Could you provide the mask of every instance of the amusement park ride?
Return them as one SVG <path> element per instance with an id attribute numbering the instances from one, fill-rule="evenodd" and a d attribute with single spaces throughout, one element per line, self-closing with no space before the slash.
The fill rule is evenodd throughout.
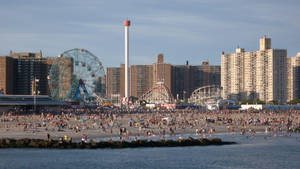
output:
<path id="1" fill-rule="evenodd" d="M 80 89 L 80 87 L 83 91 L 85 95 L 85 96 L 88 100 L 89 102 L 90 100 L 90 98 L 86 88 L 85 85 L 84 81 L 81 79 L 79 79 L 79 83 L 76 89 L 75 94 L 72 98 L 72 100 L 76 100 L 77 99 L 78 100 L 79 99 Z"/>
<path id="2" fill-rule="evenodd" d="M 102 64 L 97 57 L 88 51 L 89 50 L 75 48 L 64 52 L 57 57 L 53 62 L 49 73 L 48 80 L 50 95 L 54 100 L 74 102 L 78 102 L 88 104 L 99 104 L 103 105 L 108 102 L 104 99 L 105 87 L 105 73 Z M 155 84 L 153 88 L 148 91 L 141 96 L 137 101 L 155 104 L 169 104 L 174 105 L 176 102 L 167 86 L 162 81 Z M 214 105 L 221 97 L 221 88 L 218 86 L 207 86 L 194 90 L 188 102 L 194 105 L 204 105 L 213 100 Z M 131 23 L 128 19 L 123 22 L 124 30 L 124 43 L 125 79 L 125 96 L 121 101 L 126 107 L 134 101 L 130 101 L 129 90 L 129 28 Z"/>
<path id="3" fill-rule="evenodd" d="M 49 72 L 49 77 L 48 79 L 50 94 L 51 97 L 56 100 L 78 102 L 92 103 L 96 103 L 104 99 L 100 99 L 103 95 L 105 91 L 104 88 L 104 70 L 102 64 L 97 57 L 85 49 L 81 49 L 75 48 L 76 49 L 69 50 L 63 53 L 56 58 L 53 63 Z"/>

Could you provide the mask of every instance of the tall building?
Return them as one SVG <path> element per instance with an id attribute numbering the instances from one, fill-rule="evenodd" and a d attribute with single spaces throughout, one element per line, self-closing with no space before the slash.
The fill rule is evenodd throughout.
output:
<path id="1" fill-rule="evenodd" d="M 142 95 L 147 91 L 151 89 L 153 85 L 153 66 L 151 65 L 131 65 L 130 68 L 130 96 L 138 97 Z"/>
<path id="2" fill-rule="evenodd" d="M 191 67 L 188 63 L 185 65 L 176 65 L 172 66 L 172 83 L 171 92 L 174 98 L 178 99 L 182 99 L 187 97 L 194 89 L 193 80 L 196 81 L 196 77 L 194 80 L 192 76 L 191 76 L 194 70 Z M 198 73 L 198 70 L 197 72 L 194 73 Z"/>
<path id="3" fill-rule="evenodd" d="M 15 71 L 14 74 L 14 94 L 21 95 L 32 95 L 34 91 L 33 86 L 34 79 L 39 79 L 39 82 L 37 84 L 37 91 L 38 89 L 40 95 L 47 95 L 48 93 L 48 81 L 47 77 L 48 73 L 48 67 L 47 60 L 46 58 L 42 58 L 42 52 L 38 53 L 13 53 L 11 50 L 10 55 L 10 57 L 13 58 L 14 62 L 14 66 L 13 66 Z"/>
<path id="4" fill-rule="evenodd" d="M 205 86 L 212 85 L 216 85 L 220 86 L 220 66 L 215 66 L 211 65 L 210 66 L 208 62 L 202 62 L 202 65 L 199 65 L 195 66 L 189 65 L 188 60 L 186 64 L 187 65 L 173 65 L 172 68 L 172 84 L 171 91 L 174 97 L 180 99 L 189 98 L 192 93 L 195 89 Z"/>
<path id="5" fill-rule="evenodd" d="M 287 101 L 290 101 L 296 99 L 300 99 L 300 52 L 294 57 L 288 58 L 287 65 L 287 96 Z"/>
<path id="6" fill-rule="evenodd" d="M 229 54 L 225 54 L 222 51 L 221 58 L 221 85 L 223 88 L 223 97 L 236 100 L 248 99 L 252 99 L 257 98 L 266 102 L 275 101 L 282 103 L 286 102 L 286 67 L 287 49 L 271 49 L 271 39 L 265 37 L 260 39 L 260 49 L 256 51 L 245 52 L 243 48 L 237 48 L 235 53 Z"/>
<path id="7" fill-rule="evenodd" d="M 14 65 L 14 61 L 11 57 L 5 56 L 0 56 L 0 94 L 13 94 L 14 78 L 13 80 L 14 75 L 14 71 L 13 67 Z"/>
<path id="8" fill-rule="evenodd" d="M 106 71 L 106 83 L 105 81 L 106 87 L 106 96 L 110 99 L 115 103 L 118 103 L 120 101 L 121 97 L 121 78 L 120 80 L 121 72 L 121 68 L 119 67 L 108 67 Z"/>
<path id="9" fill-rule="evenodd" d="M 164 63 L 164 57 L 162 54 L 158 54 L 156 60 L 156 62 L 151 65 L 130 65 L 130 96 L 139 97 L 146 93 L 148 91 L 152 89 L 155 85 L 159 83 L 163 83 L 172 93 L 173 97 L 177 98 L 181 99 L 189 97 L 192 92 L 196 89 L 203 86 L 215 84 L 220 86 L 220 66 L 211 66 L 206 62 L 199 66 L 181 65 L 173 65 Z M 124 65 L 120 65 L 120 67 L 113 67 L 107 68 L 106 85 L 106 96 L 111 99 L 116 103 L 124 96 Z"/>

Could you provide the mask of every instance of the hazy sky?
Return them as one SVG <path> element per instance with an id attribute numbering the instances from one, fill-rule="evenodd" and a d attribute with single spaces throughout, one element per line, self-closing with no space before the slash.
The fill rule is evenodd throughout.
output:
<path id="1" fill-rule="evenodd" d="M 184 64 L 186 60 L 195 65 L 201 64 L 202 61 L 208 61 L 212 64 L 220 64 L 220 56 L 221 50 L 231 54 L 238 45 L 247 51 L 258 49 L 259 38 L 265 35 L 272 38 L 272 48 L 288 49 L 288 56 L 295 56 L 300 50 L 300 0 L 294 0 L 105 0 L 0 0 L 0 55 L 8 55 L 10 50 L 17 52 L 29 51 L 34 52 L 42 50 L 45 56 L 56 56 L 64 51 L 74 48 L 85 48 L 100 58 L 104 66 L 118 66 L 123 62 L 124 51 L 123 20 L 129 18 L 132 23 L 130 30 L 130 64 L 148 64 L 154 62 L 157 54 L 161 53 L 165 54 L 165 61 L 172 64 Z"/>

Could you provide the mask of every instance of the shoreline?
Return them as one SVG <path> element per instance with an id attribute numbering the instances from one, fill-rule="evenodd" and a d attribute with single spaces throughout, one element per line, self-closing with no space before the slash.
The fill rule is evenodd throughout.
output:
<path id="1" fill-rule="evenodd" d="M 17 139 L 15 140 L 24 139 L 42 139 L 46 140 L 47 138 L 47 134 L 50 134 L 50 138 L 53 140 L 58 140 L 67 136 L 68 138 L 72 138 L 73 141 L 81 141 L 83 134 L 87 136 L 89 140 L 100 139 L 118 138 L 121 136 L 120 135 L 114 132 L 113 134 L 100 132 L 102 131 L 98 129 L 89 129 L 82 132 L 76 133 L 67 130 L 65 131 L 46 131 L 42 130 L 37 132 L 32 132 L 35 130 L 29 131 L 29 130 L 24 132 L 24 131 L 9 129 L 8 131 L 0 129 L 0 139 Z M 212 134 L 206 134 L 208 139 L 216 136 L 220 134 L 226 134 L 230 135 L 231 134 L 241 134 L 237 131 L 229 132 L 227 131 L 225 126 L 214 126 L 216 131 Z M 145 138 L 143 139 L 148 139 L 154 137 L 160 137 L 158 136 L 160 135 L 156 134 L 157 131 L 155 130 L 155 135 L 153 136 L 149 136 L 143 137 L 142 132 L 139 132 L 138 129 L 134 129 L 136 130 L 131 130 L 130 138 L 134 139 L 132 138 L 139 136 Z M 188 135 L 195 136 L 195 129 L 190 129 L 184 130 L 180 129 L 182 130 L 176 130 L 173 135 Z M 255 134 L 264 134 L 265 132 L 265 127 L 257 126 L 259 127 L 251 127 L 255 130 Z M 172 136 L 169 132 L 165 135 L 168 136 Z M 250 133 L 246 133 L 245 135 L 250 135 Z M 201 133 L 197 136 L 201 137 Z M 271 133 L 267 133 L 265 134 L 269 134 Z M 125 140 L 129 140 L 131 139 L 127 139 Z M 152 129 L 147 129 L 150 130 Z"/>

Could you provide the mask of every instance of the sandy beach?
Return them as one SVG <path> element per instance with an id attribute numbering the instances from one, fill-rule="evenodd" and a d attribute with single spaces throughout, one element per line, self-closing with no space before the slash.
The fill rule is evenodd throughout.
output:
<path id="1" fill-rule="evenodd" d="M 198 134 L 204 137 L 218 133 L 228 133 L 237 132 L 243 134 L 254 134 L 260 132 L 266 132 L 275 133 L 288 131 L 291 127 L 299 127 L 300 113 L 296 111 L 284 112 L 263 112 L 259 113 L 243 112 L 244 113 L 234 112 L 220 113 L 212 112 L 202 113 L 186 111 L 179 111 L 181 112 L 165 113 L 167 112 L 157 113 L 119 114 L 111 113 L 87 114 L 76 115 L 72 113 L 62 113 L 58 115 L 53 115 L 49 113 L 44 113 L 37 115 L 20 115 L 12 113 L 3 113 L 1 117 L 0 130 L 0 138 L 10 138 L 19 139 L 23 138 L 42 139 L 48 139 L 48 135 L 52 139 L 60 139 L 66 136 L 75 140 L 80 140 L 84 137 L 89 138 L 120 137 L 121 139 L 133 137 L 145 137 L 184 134 Z"/>

